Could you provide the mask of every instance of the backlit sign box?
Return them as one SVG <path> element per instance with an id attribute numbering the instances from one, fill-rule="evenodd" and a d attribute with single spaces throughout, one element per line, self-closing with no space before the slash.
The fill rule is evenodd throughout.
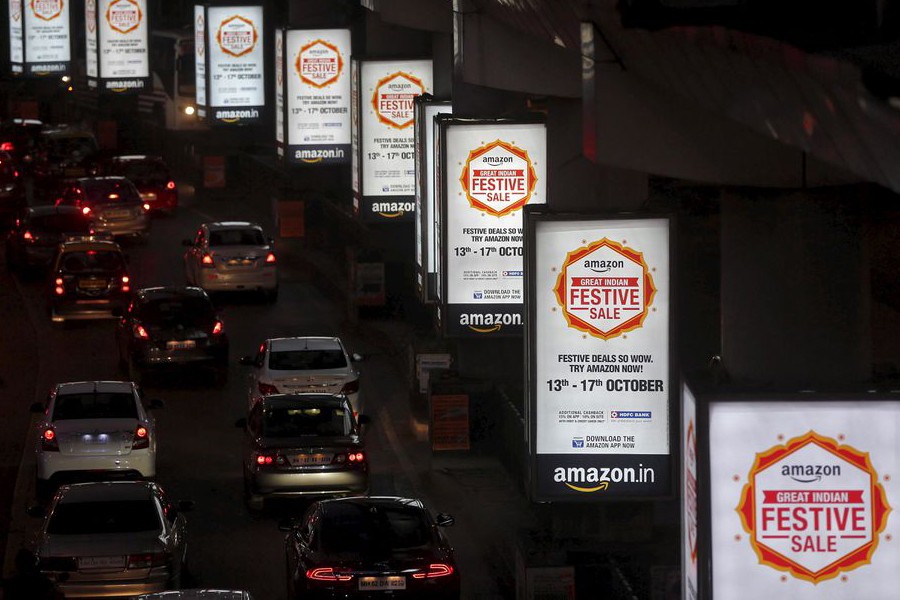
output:
<path id="1" fill-rule="evenodd" d="M 681 441 L 681 508 L 682 512 L 681 527 L 681 599 L 686 600 L 698 600 L 699 596 L 698 562 L 699 558 L 699 532 L 697 436 L 697 418 L 696 399 L 690 387 L 684 382 L 681 389 L 682 412 L 680 437 Z"/>
<path id="2" fill-rule="evenodd" d="M 895 598 L 900 587 L 900 524 L 893 512 L 900 502 L 900 446 L 896 443 L 900 428 L 900 400 L 896 394 L 863 393 L 854 397 L 826 397 L 810 393 L 799 395 L 758 394 L 708 399 L 708 444 L 702 445 L 701 461 L 709 476 L 703 499 L 709 505 L 709 557 L 699 563 L 710 565 L 711 596 L 719 600 L 746 600 L 764 598 L 789 598 L 793 600 L 886 600 Z"/>
<path id="3" fill-rule="evenodd" d="M 207 118 L 207 113 L 206 109 L 207 101 L 206 89 L 207 85 L 206 69 L 207 59 L 206 36 L 206 10 L 204 6 L 195 4 L 194 11 L 195 53 L 195 93 L 197 108 L 197 116 L 200 118 Z"/>
<path id="4" fill-rule="evenodd" d="M 670 429 L 670 402 L 672 381 L 671 264 L 670 226 L 668 218 L 582 215 L 556 215 L 540 212 L 540 207 L 526 211 L 527 287 L 528 318 L 525 322 L 529 401 L 528 422 L 532 460 L 532 495 L 537 501 L 599 501 L 629 497 L 659 497 L 673 494 Z"/>
<path id="5" fill-rule="evenodd" d="M 285 100 L 284 96 L 285 88 L 284 81 L 285 77 L 284 44 L 285 34 L 284 30 L 278 29 L 275 33 L 274 69 L 275 73 L 275 130 L 276 152 L 277 156 L 282 159 L 284 158 L 284 148 L 285 134 L 284 130 L 285 116 Z"/>
<path id="6" fill-rule="evenodd" d="M 463 337 L 493 337 L 522 335 L 524 318 L 524 261 L 523 210 L 526 205 L 544 204 L 547 199 L 547 148 L 545 123 L 442 118 L 440 122 L 442 143 L 442 187 L 441 224 L 442 228 L 444 328 L 445 335 Z"/>
<path id="7" fill-rule="evenodd" d="M 205 57 L 205 83 L 203 91 L 205 105 L 200 104 L 200 91 L 197 97 L 198 105 L 202 106 L 202 114 L 211 124 L 228 125 L 256 124 L 262 122 L 265 108 L 264 47 L 263 41 L 264 25 L 264 7 L 257 5 L 243 6 L 203 6 L 203 24 L 205 35 L 203 48 Z M 195 27 L 200 27 L 195 14 Z"/>
<path id="8" fill-rule="evenodd" d="M 86 70 L 89 87 L 105 92 L 121 93 L 142 91 L 149 83 L 150 72 L 149 67 L 148 17 L 146 0 L 85 0 Z"/>
<path id="9" fill-rule="evenodd" d="M 435 161 L 435 152 L 434 117 L 439 114 L 452 114 L 452 104 L 448 101 L 436 101 L 429 95 L 416 98 L 414 140 L 416 166 L 415 183 L 415 213 L 416 282 L 421 301 L 427 303 L 436 301 L 436 274 L 437 240 L 441 229 L 437 228 L 435 190 L 435 176 L 438 166 Z"/>
<path id="10" fill-rule="evenodd" d="M 11 74 L 22 76 L 65 75 L 70 70 L 71 50 L 69 1 L 65 0 L 9 0 L 9 22 Z"/>
<path id="11" fill-rule="evenodd" d="M 352 110 L 358 113 L 358 148 L 352 151 L 358 153 L 358 188 L 354 197 L 354 206 L 361 219 L 369 221 L 383 221 L 390 220 L 413 221 L 415 207 L 414 98 L 432 91 L 432 61 L 428 59 L 410 60 L 359 60 L 358 81 L 353 82 L 358 88 Z"/>
<path id="12" fill-rule="evenodd" d="M 285 31 L 285 50 L 281 62 L 276 63 L 276 69 L 283 69 L 285 101 L 283 117 L 286 142 L 285 159 L 289 164 L 345 164 L 350 162 L 351 141 L 350 126 L 350 90 L 351 86 L 350 67 L 351 41 L 350 31 L 346 29 L 306 30 L 293 29 Z"/>

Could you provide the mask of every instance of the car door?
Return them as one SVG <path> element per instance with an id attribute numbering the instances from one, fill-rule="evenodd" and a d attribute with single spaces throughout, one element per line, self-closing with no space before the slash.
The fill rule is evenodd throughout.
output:
<path id="1" fill-rule="evenodd" d="M 164 490 L 156 485 L 154 493 L 163 511 L 165 527 L 165 542 L 170 554 L 174 560 L 172 566 L 176 573 L 180 573 L 186 561 L 186 518 L 170 500 Z"/>

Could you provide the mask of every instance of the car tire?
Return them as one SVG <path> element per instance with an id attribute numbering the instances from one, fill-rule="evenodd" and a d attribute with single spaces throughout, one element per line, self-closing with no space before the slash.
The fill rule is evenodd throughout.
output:
<path id="1" fill-rule="evenodd" d="M 137 385 L 141 385 L 143 381 L 143 373 L 140 367 L 136 361 L 132 358 L 130 358 L 127 363 L 128 376 L 131 381 Z"/>

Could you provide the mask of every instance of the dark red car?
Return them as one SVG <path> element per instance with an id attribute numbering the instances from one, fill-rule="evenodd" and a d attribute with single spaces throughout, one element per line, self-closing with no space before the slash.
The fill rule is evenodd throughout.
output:
<path id="1" fill-rule="evenodd" d="M 100 167 L 101 172 L 106 175 L 116 175 L 125 177 L 131 181 L 137 188 L 143 201 L 148 204 L 153 212 L 161 212 L 171 215 L 176 212 L 178 205 L 178 190 L 175 182 L 166 163 L 162 157 L 151 155 L 122 155 L 109 158 Z"/>

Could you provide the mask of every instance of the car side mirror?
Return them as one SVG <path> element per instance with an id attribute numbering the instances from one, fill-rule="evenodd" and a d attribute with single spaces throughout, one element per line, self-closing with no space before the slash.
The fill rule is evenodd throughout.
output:
<path id="1" fill-rule="evenodd" d="M 35 402 L 30 405 L 30 412 L 35 413 L 41 413 L 45 412 L 45 405 L 40 402 Z"/>
<path id="2" fill-rule="evenodd" d="M 359 414 L 357 420 L 359 425 L 366 425 L 371 424 L 372 420 L 370 416 L 366 414 Z"/>
<path id="3" fill-rule="evenodd" d="M 437 525 L 441 527 L 448 527 L 454 525 L 456 519 L 451 515 L 444 513 L 438 513 L 435 520 Z"/>
<path id="4" fill-rule="evenodd" d="M 234 424 L 235 427 L 243 429 L 247 427 L 247 420 L 246 416 L 241 418 L 237 419 Z"/>
<path id="5" fill-rule="evenodd" d="M 239 364 L 249 366 L 253 366 L 255 363 L 255 357 L 251 356 L 244 356 L 239 359 Z"/>

